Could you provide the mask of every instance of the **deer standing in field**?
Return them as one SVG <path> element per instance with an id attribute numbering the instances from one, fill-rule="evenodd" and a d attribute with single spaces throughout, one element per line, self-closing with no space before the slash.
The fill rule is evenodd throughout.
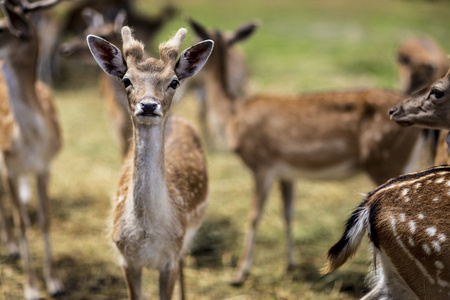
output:
<path id="1" fill-rule="evenodd" d="M 193 87 L 197 92 L 200 107 L 199 112 L 199 121 L 202 134 L 208 145 L 214 148 L 223 148 L 222 145 L 225 138 L 225 129 L 223 126 L 224 123 L 222 114 L 217 114 L 217 110 L 212 110 L 208 109 L 211 100 L 206 99 L 205 80 L 202 71 L 196 76 L 188 81 L 190 87 Z M 230 39 L 227 51 L 226 67 L 224 69 L 226 80 L 226 89 L 232 99 L 244 99 L 244 96 L 248 94 L 249 86 L 249 69 L 247 65 L 244 53 L 237 48 L 235 43 L 239 41 Z M 258 21 L 243 25 L 235 31 L 246 32 L 246 39 L 252 35 L 259 25 Z M 189 17 L 188 21 L 191 27 L 202 26 Z M 209 36 L 198 36 L 197 40 L 206 40 Z M 223 35 L 230 35 L 235 34 L 232 32 L 227 32 Z M 208 122 L 213 128 L 213 132 L 209 129 Z M 213 34 L 213 31 L 209 31 L 208 35 Z M 197 30 L 199 34 L 203 30 Z"/>
<path id="2" fill-rule="evenodd" d="M 410 95 L 426 87 L 446 73 L 450 66 L 447 55 L 435 41 L 428 37 L 422 36 L 420 37 L 409 37 L 402 41 L 397 50 L 397 67 L 400 80 L 401 88 L 406 94 Z M 431 153 L 435 153 L 434 160 L 434 165 L 449 164 L 449 158 L 448 149 L 446 141 L 447 131 L 431 130 L 427 129 L 423 132 L 430 138 L 431 146 Z"/>
<path id="3" fill-rule="evenodd" d="M 108 74 L 120 80 L 125 87 L 133 128 L 133 143 L 125 163 L 117 194 L 113 215 L 113 227 L 112 238 L 122 255 L 124 274 L 128 289 L 129 299 L 141 299 L 141 275 L 143 266 L 159 270 L 159 287 L 160 299 L 170 299 L 176 279 L 180 278 L 182 297 L 184 293 L 182 281 L 182 259 L 195 232 L 200 226 L 208 204 L 206 163 L 199 137 L 190 124 L 181 118 L 169 115 L 175 91 L 184 80 L 196 74 L 202 67 L 210 55 L 213 45 L 213 41 L 205 41 L 183 51 L 177 61 L 179 50 L 186 34 L 186 29 L 180 29 L 174 37 L 159 47 L 160 59 L 148 57 L 144 52 L 143 45 L 134 39 L 128 27 L 122 27 L 123 53 L 115 46 L 99 37 L 89 35 L 87 39 L 90 50 L 100 67 Z"/>
<path id="4" fill-rule="evenodd" d="M 126 10 L 121 10 L 117 12 L 113 21 L 108 21 L 99 11 L 89 8 L 85 8 L 82 12 L 87 27 L 82 35 L 60 46 L 59 53 L 65 58 L 72 60 L 85 62 L 90 64 L 95 62 L 86 44 L 85 37 L 90 34 L 98 36 L 116 45 L 121 45 L 122 43 L 120 30 L 128 18 Z M 131 119 L 128 112 L 128 105 L 125 90 L 122 84 L 114 78 L 107 75 L 103 71 L 99 76 L 99 84 L 102 95 L 112 117 L 111 120 L 119 142 L 122 156 L 124 157 L 128 152 L 132 138 L 132 126 Z M 154 23 L 158 26 L 152 27 L 145 22 L 140 28 L 140 30 L 148 35 L 141 34 L 145 40 L 153 42 L 153 38 L 162 26 L 162 21 Z M 166 19 L 160 17 L 161 21 Z"/>
<path id="5" fill-rule="evenodd" d="M 450 166 L 439 166 L 420 172 L 404 175 L 391 180 L 368 194 L 347 221 L 345 231 L 341 239 L 328 251 L 328 265 L 323 269 L 325 273 L 336 270 L 355 254 L 367 229 L 374 256 L 374 272 L 377 280 L 373 290 L 362 299 L 418 299 L 437 300 L 450 298 L 450 220 L 449 216 L 450 206 Z M 391 119 L 404 126 L 417 125 L 422 127 L 440 129 L 450 129 L 450 71 L 445 76 L 393 108 L 390 112 Z"/>
<path id="6" fill-rule="evenodd" d="M 204 68 L 207 97 L 210 104 L 207 108 L 220 115 L 221 125 L 225 129 L 228 146 L 239 156 L 252 173 L 254 184 L 254 193 L 249 216 L 249 228 L 238 273 L 233 283 L 236 287 L 243 283 L 251 265 L 257 230 L 271 185 L 275 180 L 279 182 L 284 206 L 283 212 L 286 226 L 288 257 L 288 270 L 294 267 L 292 224 L 294 192 L 294 181 L 295 177 L 322 178 L 343 178 L 360 171 L 366 172 L 375 183 L 379 184 L 408 170 L 417 157 L 416 149 L 420 149 L 420 129 L 402 128 L 388 119 L 389 108 L 404 99 L 404 95 L 384 90 L 372 90 L 345 92 L 310 94 L 298 96 L 279 96 L 257 95 L 244 100 L 231 98 L 226 88 L 227 79 L 224 75 L 230 41 L 237 42 L 245 39 L 250 31 L 246 28 L 241 28 L 233 34 L 225 36 L 219 31 L 210 33 L 197 24 L 193 27 L 199 37 L 208 37 L 215 42 L 215 48 Z"/>
<path id="7" fill-rule="evenodd" d="M 44 276 L 49 294 L 58 295 L 64 292 L 62 284 L 58 278 L 53 264 L 51 255 L 49 201 L 47 192 L 51 163 L 61 146 L 61 135 L 58 119 L 50 91 L 46 86 L 36 80 L 38 47 L 37 35 L 33 24 L 22 11 L 31 12 L 49 7 L 59 1 L 42 1 L 29 4 L 25 2 L 19 6 L 13 7 L 9 0 L 0 4 L 5 17 L 0 24 L 0 57 L 2 61 L 2 80 L 0 80 L 2 120 L 0 124 L 1 136 L 1 144 L 2 172 L 6 179 L 12 202 L 14 220 L 20 231 L 20 248 L 14 242 L 12 231 L 7 221 L 2 198 L 0 198 L 0 225 L 4 230 L 2 234 L 7 243 L 10 254 L 14 256 L 18 255 L 18 247 L 23 261 L 25 278 L 24 289 L 26 299 L 40 299 L 38 290 L 37 279 L 32 266 L 32 260 L 28 244 L 27 231 L 30 222 L 25 206 L 20 199 L 19 186 L 19 178 L 32 174 L 36 176 L 38 197 L 38 214 L 44 241 Z"/>

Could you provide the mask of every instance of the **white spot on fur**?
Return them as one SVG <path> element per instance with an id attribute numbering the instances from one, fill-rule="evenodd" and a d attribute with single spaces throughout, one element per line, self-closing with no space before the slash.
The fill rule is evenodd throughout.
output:
<path id="1" fill-rule="evenodd" d="M 443 179 L 442 177 L 438 179 L 437 178 L 436 183 L 440 184 L 441 183 L 444 181 L 444 177 Z"/>
<path id="2" fill-rule="evenodd" d="M 424 216 L 421 212 L 418 216 L 419 219 L 424 219 Z"/>
<path id="3" fill-rule="evenodd" d="M 414 234 L 416 230 L 416 224 L 415 222 L 411 220 L 409 223 L 410 232 Z"/>
<path id="4" fill-rule="evenodd" d="M 400 247 L 405 253 L 411 261 L 413 261 L 422 273 L 429 281 L 431 284 L 435 284 L 435 281 L 431 275 L 427 272 L 426 268 L 422 265 L 420 261 L 419 261 L 410 253 L 401 240 L 397 235 L 397 233 L 395 223 L 395 219 L 392 215 L 391 218 L 391 224 L 393 232 L 394 235 L 397 242 Z"/>
<path id="5" fill-rule="evenodd" d="M 450 186 L 450 180 L 448 180 L 446 184 L 448 186 Z"/>
<path id="6" fill-rule="evenodd" d="M 429 246 L 426 244 L 425 243 L 422 247 L 426 254 L 429 255 L 431 254 L 431 250 L 430 246 Z"/>
<path id="7" fill-rule="evenodd" d="M 412 199 L 410 197 L 406 197 L 405 200 L 405 202 L 408 202 Z"/>
<path id="8" fill-rule="evenodd" d="M 401 213 L 400 216 L 400 220 L 401 222 L 405 222 L 406 218 L 404 213 Z"/>
<path id="9" fill-rule="evenodd" d="M 409 193 L 410 189 L 409 188 L 405 188 L 404 190 L 403 188 L 402 195 L 405 196 Z"/>
<path id="10" fill-rule="evenodd" d="M 441 269 L 445 268 L 444 267 L 444 264 L 442 262 L 438 261 L 436 261 L 435 264 L 436 268 Z"/>
<path id="11" fill-rule="evenodd" d="M 439 201 L 439 197 L 435 197 L 434 199 L 433 197 L 433 201 L 436 201 L 434 202 Z"/>
<path id="12" fill-rule="evenodd" d="M 440 241 L 442 242 L 446 241 L 447 238 L 446 238 L 445 234 L 442 234 L 442 233 L 438 235 L 439 242 Z"/>
<path id="13" fill-rule="evenodd" d="M 441 247 L 440 243 L 436 241 L 432 241 L 431 243 L 433 248 L 436 252 L 441 252 Z"/>
<path id="14" fill-rule="evenodd" d="M 414 185 L 415 189 L 419 189 L 422 185 L 422 184 L 423 183 L 419 182 Z"/>
<path id="15" fill-rule="evenodd" d="M 431 227 L 426 229 L 427 234 L 431 236 L 432 237 L 436 234 L 436 230 L 437 231 L 435 227 Z"/>
<path id="16" fill-rule="evenodd" d="M 409 237 L 408 240 L 409 245 L 413 247 L 415 246 L 415 243 L 412 237 Z"/>

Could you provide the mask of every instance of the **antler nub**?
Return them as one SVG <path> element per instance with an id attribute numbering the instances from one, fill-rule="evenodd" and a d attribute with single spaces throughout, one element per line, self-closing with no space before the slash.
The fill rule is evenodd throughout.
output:
<path id="1" fill-rule="evenodd" d="M 178 54 L 180 50 L 180 48 L 186 36 L 187 32 L 188 31 L 184 28 L 180 28 L 177 32 L 174 37 L 159 46 L 160 57 L 164 62 L 175 64 L 177 60 Z"/>

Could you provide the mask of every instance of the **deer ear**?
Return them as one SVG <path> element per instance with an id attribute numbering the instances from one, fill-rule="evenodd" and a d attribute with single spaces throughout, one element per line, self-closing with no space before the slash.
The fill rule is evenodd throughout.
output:
<path id="1" fill-rule="evenodd" d="M 125 9 L 121 9 L 118 13 L 114 21 L 114 32 L 118 33 L 120 36 L 121 30 L 121 29 L 124 25 L 127 17 L 127 13 L 126 13 Z"/>
<path id="2" fill-rule="evenodd" d="M 184 80 L 193 76 L 203 67 L 210 55 L 213 49 L 214 42 L 211 40 L 207 40 L 199 43 L 183 51 L 175 67 L 175 71 L 179 80 Z"/>
<path id="3" fill-rule="evenodd" d="M 201 40 L 205 40 L 210 39 L 209 35 L 206 29 L 201 25 L 197 22 L 192 19 L 193 18 L 188 18 L 187 21 L 192 29 L 193 29 L 195 33 Z"/>
<path id="4" fill-rule="evenodd" d="M 254 32 L 260 25 L 260 22 L 254 22 L 242 26 L 235 31 L 233 36 L 232 36 L 228 42 L 228 46 L 230 46 L 237 42 L 239 42 L 245 40 L 251 36 Z"/>
<path id="5" fill-rule="evenodd" d="M 87 7 L 83 9 L 81 13 L 84 21 L 88 27 L 89 28 L 98 28 L 105 24 L 104 18 L 102 14 L 99 12 L 89 7 Z"/>
<path id="6" fill-rule="evenodd" d="M 1 5 L 2 10 L 5 16 L 6 16 L 7 24 L 9 31 L 14 35 L 19 38 L 28 38 L 32 34 L 31 29 L 29 24 L 23 15 L 16 13 L 6 2 L 5 4 Z"/>
<path id="7" fill-rule="evenodd" d="M 122 55 L 121 51 L 115 46 L 107 41 L 97 36 L 91 35 L 87 35 L 87 41 L 88 45 L 91 52 L 96 61 L 99 65 L 108 75 L 116 77 L 122 79 L 128 69 Z"/>

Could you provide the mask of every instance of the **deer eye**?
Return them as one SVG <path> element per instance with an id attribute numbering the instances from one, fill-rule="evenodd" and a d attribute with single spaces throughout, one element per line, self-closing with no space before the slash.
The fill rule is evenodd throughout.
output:
<path id="1" fill-rule="evenodd" d="M 169 87 L 175 90 L 180 84 L 180 83 L 178 80 L 174 79 L 173 79 L 169 85 Z"/>
<path id="2" fill-rule="evenodd" d="M 126 88 L 130 86 L 132 84 L 129 78 L 125 77 L 121 80 L 121 82 L 124 86 Z"/>
<path id="3" fill-rule="evenodd" d="M 439 99 L 441 98 L 446 94 L 442 91 L 437 89 L 433 89 L 430 93 L 430 96 L 434 96 L 434 98 Z"/>

